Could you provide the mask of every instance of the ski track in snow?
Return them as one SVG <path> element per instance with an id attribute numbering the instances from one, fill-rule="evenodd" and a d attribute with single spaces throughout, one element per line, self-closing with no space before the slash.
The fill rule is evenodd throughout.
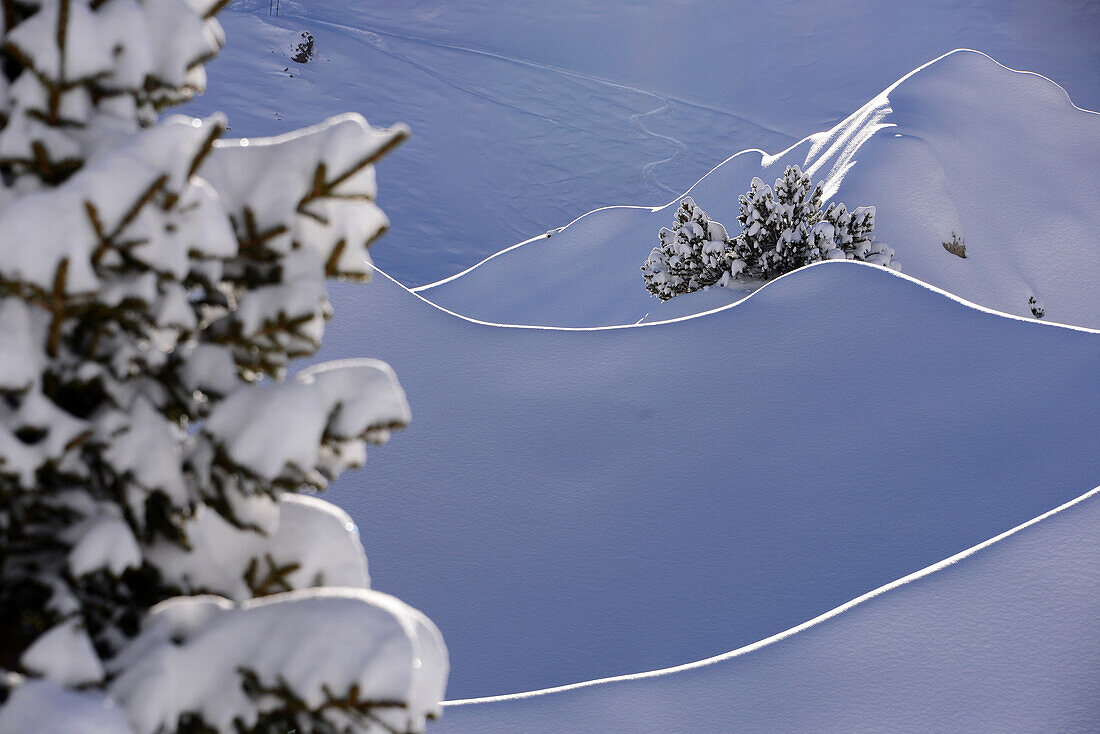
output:
<path id="1" fill-rule="evenodd" d="M 575 132 L 582 133 L 609 142 L 616 142 L 592 130 L 577 127 L 562 121 L 505 101 L 456 81 L 436 70 L 386 45 L 382 37 L 486 58 L 535 69 L 542 72 L 580 80 L 600 86 L 652 98 L 658 106 L 648 112 L 631 114 L 628 120 L 632 128 L 656 140 L 671 144 L 675 150 L 670 156 L 645 164 L 643 168 L 645 180 L 664 192 L 676 196 L 679 191 L 659 180 L 655 173 L 657 167 L 672 162 L 687 152 L 688 146 L 677 138 L 650 130 L 642 121 L 646 117 L 670 111 L 675 104 L 724 116 L 761 131 L 795 140 L 792 132 L 775 129 L 730 111 L 671 95 L 667 95 L 593 75 L 486 50 L 435 41 L 425 37 L 378 28 L 359 28 L 302 15 L 301 20 L 334 29 L 347 35 L 366 39 L 377 50 L 469 95 Z"/>
<path id="2" fill-rule="evenodd" d="M 510 103 L 452 80 L 434 69 L 392 49 L 384 43 L 378 43 L 379 33 L 366 29 L 359 29 L 319 20 L 310 20 L 315 24 L 331 27 L 351 36 L 363 37 L 379 51 L 432 77 L 457 90 L 501 107 L 540 119 L 573 131 L 591 133 L 575 126 L 572 126 L 515 104 Z M 601 140 L 611 140 L 604 136 L 598 136 Z M 443 46 L 427 43 L 439 47 Z"/>
<path id="3" fill-rule="evenodd" d="M 671 102 L 666 103 L 646 113 L 636 113 L 629 118 L 631 126 L 640 131 L 657 139 L 666 141 L 672 144 L 675 150 L 671 156 L 655 161 L 646 164 L 643 169 L 646 180 L 665 192 L 676 196 L 678 193 L 676 189 L 661 182 L 657 177 L 654 171 L 659 166 L 673 161 L 679 156 L 687 152 L 687 145 L 676 138 L 651 131 L 643 122 L 644 118 L 669 111 L 671 107 Z"/>
<path id="4" fill-rule="evenodd" d="M 791 132 L 772 128 L 748 118 L 723 109 L 671 95 L 665 95 L 645 89 L 586 73 L 486 50 L 435 41 L 425 37 L 376 28 L 360 29 L 327 21 L 307 17 L 304 20 L 357 34 L 361 30 L 379 37 L 383 36 L 448 50 L 495 59 L 540 70 L 546 72 L 595 83 L 601 86 L 651 97 L 663 103 L 675 103 L 696 109 L 722 115 L 767 132 L 791 138 L 795 137 Z"/>

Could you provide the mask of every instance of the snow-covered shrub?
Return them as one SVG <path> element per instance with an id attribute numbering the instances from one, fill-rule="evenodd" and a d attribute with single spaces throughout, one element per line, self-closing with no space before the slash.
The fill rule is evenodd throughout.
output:
<path id="1" fill-rule="evenodd" d="M 728 280 L 731 276 L 729 265 L 728 236 L 722 225 L 709 219 L 703 210 L 689 197 L 685 197 L 677 209 L 672 229 L 662 228 L 659 233 L 660 244 L 654 248 L 641 268 L 647 290 L 663 301 L 680 294 L 699 290 Z"/>
<path id="2" fill-rule="evenodd" d="M 753 179 L 750 190 L 739 198 L 740 210 L 738 221 L 744 229 L 730 244 L 733 252 L 733 272 L 740 277 L 769 280 L 804 265 L 827 259 L 859 260 L 896 268 L 892 249 L 873 238 L 875 207 L 860 207 L 850 212 L 843 203 L 832 203 L 823 211 L 822 184 L 812 185 L 811 178 L 796 166 L 788 166 L 782 177 L 776 180 L 774 189 L 758 178 Z"/>
<path id="3" fill-rule="evenodd" d="M 822 183 L 812 186 L 810 177 L 795 166 L 788 166 L 773 188 L 755 177 L 748 192 L 739 198 L 740 210 L 738 221 L 743 229 L 737 237 L 730 239 L 723 225 L 713 221 L 687 196 L 678 207 L 672 229 L 661 228 L 659 235 L 660 241 L 641 267 L 647 290 L 663 301 L 678 295 L 717 285 L 730 286 L 736 281 L 769 280 L 804 265 L 827 259 L 858 260 L 900 269 L 892 249 L 873 237 L 875 207 L 861 207 L 850 212 L 843 203 L 832 203 L 822 211 Z"/>
<path id="4" fill-rule="evenodd" d="M 368 359 L 326 364 L 285 377 L 291 360 L 317 351 L 329 313 L 326 278 L 369 279 L 367 247 L 389 224 L 375 200 L 374 163 L 407 136 L 407 128 L 372 129 L 357 115 L 344 116 L 275 140 L 221 140 L 225 119 L 157 118 L 159 111 L 204 89 L 203 63 L 220 49 L 223 34 L 213 16 L 227 0 L 38 0 L 3 3 L 0 80 L 0 664 L 10 696 L 0 711 L 0 734 L 30 731 L 82 731 L 96 710 L 106 732 L 416 732 L 438 711 L 447 673 L 446 648 L 431 621 L 392 597 L 369 590 L 365 556 L 350 518 L 326 502 L 296 498 L 302 489 L 323 489 L 346 469 L 363 464 L 366 443 L 381 443 L 410 420 L 405 395 L 388 365 Z"/>

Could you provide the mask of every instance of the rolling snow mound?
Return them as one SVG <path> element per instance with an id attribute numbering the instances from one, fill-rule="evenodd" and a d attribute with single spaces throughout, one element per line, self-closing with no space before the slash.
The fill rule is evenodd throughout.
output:
<path id="1" fill-rule="evenodd" d="M 438 623 L 450 648 L 453 671 L 448 696 L 458 698 L 520 691 L 690 662 L 763 639 L 1045 512 L 1096 485 L 1100 464 L 1094 441 L 1100 433 L 1100 340 L 1095 332 L 982 311 L 883 268 L 842 262 L 814 265 L 779 278 L 736 306 L 670 323 L 582 330 L 504 327 L 455 317 L 381 275 L 367 288 L 341 287 L 334 295 L 344 314 L 331 323 L 320 360 L 368 352 L 391 363 L 411 399 L 413 424 L 329 495 L 359 524 L 376 588 L 395 591 Z"/>
<path id="2" fill-rule="evenodd" d="M 1100 210 L 1095 203 L 1100 184 L 1100 114 L 1076 108 L 1061 87 L 1040 75 L 1009 70 L 982 53 L 960 49 L 912 71 L 831 130 L 813 135 L 776 156 L 747 150 L 726 160 L 689 190 L 696 203 L 735 234 L 738 199 L 755 175 L 773 181 L 789 165 L 797 164 L 825 183 L 826 196 L 849 206 L 876 206 L 876 236 L 893 247 L 905 273 L 974 302 L 1006 313 L 1031 316 L 1030 298 L 1044 307 L 1046 320 L 1100 328 L 1100 299 L 1095 296 L 1100 277 L 1100 251 L 1094 236 L 1100 229 Z M 564 326 L 601 326 L 681 316 L 692 307 L 676 299 L 663 306 L 646 292 L 638 268 L 656 242 L 659 228 L 669 226 L 679 198 L 662 208 L 612 207 L 591 212 L 563 229 L 503 251 L 457 276 L 417 290 L 425 297 L 456 312 L 491 322 Z M 966 240 L 966 259 L 950 254 L 943 245 L 954 233 Z M 733 290 L 708 297 L 707 304 L 741 298 L 745 293 Z"/>
<path id="3" fill-rule="evenodd" d="M 1100 582 L 1093 570 L 1100 558 L 1100 488 L 1007 534 L 888 586 L 783 635 L 699 664 L 552 692 L 448 707 L 439 732 L 490 734 L 519 731 L 540 734 L 562 731 L 563 721 L 574 731 L 632 734 L 641 731 L 806 731 L 829 732 L 874 731 L 954 732 L 965 731 L 1096 731 L 1094 672 L 1100 641 L 1091 613 L 1100 601 Z"/>

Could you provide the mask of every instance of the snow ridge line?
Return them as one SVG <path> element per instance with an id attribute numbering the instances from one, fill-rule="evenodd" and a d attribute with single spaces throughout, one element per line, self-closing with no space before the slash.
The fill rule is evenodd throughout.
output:
<path id="1" fill-rule="evenodd" d="M 811 144 L 806 163 L 820 152 L 820 144 L 831 140 L 828 134 L 837 130 L 840 137 L 846 140 L 850 134 L 838 129 L 850 127 L 853 120 L 863 115 L 871 115 L 874 111 L 867 109 L 882 106 L 891 92 L 908 79 L 930 66 L 949 56 L 959 53 L 975 53 L 985 57 L 1007 71 L 1041 78 L 1059 89 L 1073 108 L 1086 114 L 1100 115 L 1099 112 L 1077 106 L 1063 86 L 1048 77 L 1036 72 L 1014 69 L 1003 64 L 982 51 L 966 48 L 958 48 L 943 54 L 911 70 L 863 105 L 828 131 L 820 131 L 807 135 L 778 153 L 772 154 L 757 148 L 749 148 L 737 152 L 718 163 L 684 192 L 666 204 L 654 207 L 623 205 L 616 205 L 601 207 L 581 215 L 565 225 L 549 232 L 561 231 L 587 216 L 606 209 L 621 208 L 647 209 L 656 212 L 678 203 L 682 198 L 688 195 L 705 179 L 721 167 L 738 156 L 758 152 L 762 157 L 761 166 L 766 168 L 806 142 Z M 420 292 L 452 281 L 466 274 L 498 256 L 539 239 L 549 238 L 548 232 L 510 246 L 453 275 L 435 282 L 412 288 L 413 292 Z M 492 56 L 497 54 L 469 49 L 461 49 L 474 53 L 482 53 Z M 682 100 L 669 97 L 663 99 L 689 104 Z M 656 97 L 660 95 L 640 90 L 633 90 Z M 829 172 L 832 177 L 841 172 L 835 168 Z M 540 65 L 515 59 L 510 59 L 518 63 Z M 825 159 L 830 151 L 825 151 L 820 160 Z M 565 70 L 556 70 L 569 74 L 574 74 Z M 622 86 L 608 81 L 615 86 Z"/>
<path id="2" fill-rule="evenodd" d="M 789 272 L 767 283 L 737 301 L 705 311 L 661 321 L 589 327 L 576 327 L 502 323 L 480 320 L 451 310 L 429 299 L 419 292 L 431 286 L 410 287 L 404 285 L 375 265 L 374 271 L 425 303 L 442 312 L 470 323 L 499 328 L 572 332 L 589 332 L 651 327 L 687 321 L 735 308 L 762 292 L 785 279 L 815 267 L 861 267 L 872 268 L 917 285 L 965 306 L 990 315 L 1045 327 L 1059 328 L 1086 333 L 1100 334 L 1100 329 L 1035 319 L 1004 312 L 969 301 L 957 295 L 904 273 L 871 263 L 844 260 L 840 261 L 820 261 Z M 544 234 L 513 246 L 489 258 L 536 240 L 549 238 L 550 234 Z"/>
<path id="3" fill-rule="evenodd" d="M 806 622 L 767 638 L 719 655 L 686 664 L 650 671 L 609 677 L 525 692 L 442 702 L 443 707 L 452 707 L 519 700 L 606 684 L 655 678 L 709 666 L 739 657 L 776 643 L 820 624 L 876 597 L 940 571 L 1061 512 L 1100 494 L 1100 485 L 1082 495 L 1026 522 L 939 562 L 870 591 Z"/>

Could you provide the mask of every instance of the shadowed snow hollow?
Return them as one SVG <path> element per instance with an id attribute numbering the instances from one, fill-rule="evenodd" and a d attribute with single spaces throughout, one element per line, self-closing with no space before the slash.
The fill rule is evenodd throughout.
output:
<path id="1" fill-rule="evenodd" d="M 830 131 L 814 135 L 776 157 L 746 150 L 723 163 L 689 190 L 693 198 L 710 216 L 737 234 L 738 197 L 756 175 L 770 182 L 794 163 L 826 183 L 826 196 L 850 206 L 876 206 L 876 237 L 893 247 L 905 273 L 986 307 L 1030 318 L 1034 302 L 1044 307 L 1046 320 L 1100 328 L 1100 248 L 1095 246 L 1095 233 L 1100 230 L 1100 209 L 1094 204 L 1100 185 L 1100 114 L 1077 109 L 1059 86 L 1040 76 L 1008 70 L 983 54 L 959 50 L 907 75 Z M 456 312 L 487 321 L 562 326 L 598 326 L 677 317 L 693 309 L 676 299 L 663 306 L 646 292 L 639 270 L 662 226 L 670 226 L 676 201 L 660 210 L 618 207 L 594 211 L 557 233 L 505 251 L 464 274 L 422 291 L 423 296 Z M 955 256 L 943 247 L 955 233 L 966 241 L 966 259 Z M 707 304 L 741 298 L 745 293 L 731 291 L 708 297 Z"/>
<path id="2" fill-rule="evenodd" d="M 367 470 L 346 477 L 329 494 L 360 526 L 376 588 L 395 591 L 440 624 L 452 656 L 451 698 L 524 690 L 693 661 L 757 641 L 1017 525 L 1095 486 L 1100 464 L 1095 447 L 1100 430 L 1100 339 L 1096 333 L 981 312 L 884 269 L 852 263 L 824 263 L 786 275 L 732 308 L 674 323 L 580 331 L 496 327 L 455 318 L 380 275 L 368 288 L 340 287 L 335 295 L 342 309 L 330 325 L 321 359 L 368 352 L 390 362 L 410 395 L 412 427 L 369 458 Z"/>
<path id="3" fill-rule="evenodd" d="M 1081 501 L 951 564 L 873 597 L 833 617 L 762 648 L 665 675 L 614 682 L 523 699 L 449 707 L 438 732 L 556 734 L 567 721 L 571 731 L 631 734 L 638 732 L 812 731 L 821 732 L 886 731 L 954 732 L 967 731 L 1031 731 L 1088 732 L 1096 730 L 1095 667 L 1100 645 L 1093 613 L 1100 601 L 1100 583 L 1094 571 L 1100 559 L 1100 498 L 1095 491 Z"/>

